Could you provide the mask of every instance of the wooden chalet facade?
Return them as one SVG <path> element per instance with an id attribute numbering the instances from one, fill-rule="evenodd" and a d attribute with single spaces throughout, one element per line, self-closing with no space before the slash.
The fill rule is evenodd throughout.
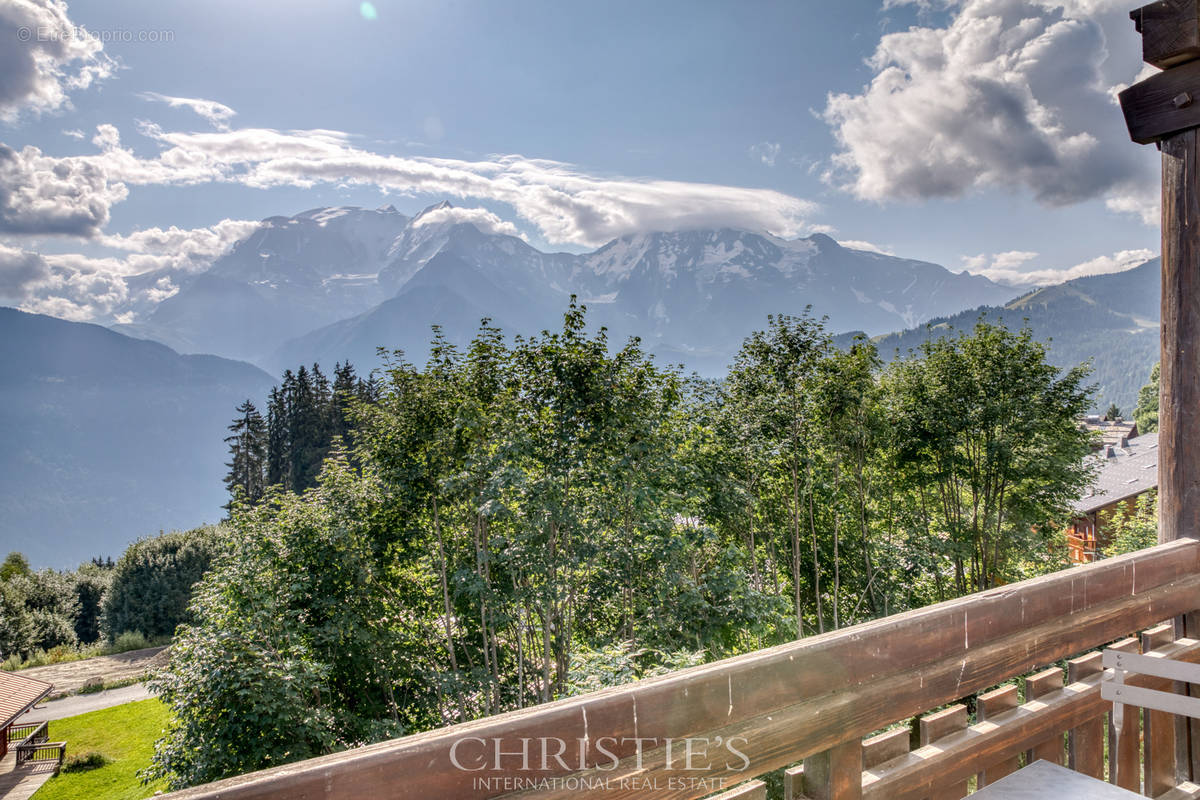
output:
<path id="1" fill-rule="evenodd" d="M 1121 439 L 1114 445 L 1107 444 L 1087 459 L 1099 469 L 1096 481 L 1089 493 L 1072 504 L 1075 515 L 1067 529 L 1067 541 L 1071 562 L 1077 564 L 1089 563 L 1102 556 L 1103 550 L 1110 542 L 1108 524 L 1114 514 L 1132 512 L 1139 496 L 1157 489 L 1159 452 L 1158 437 L 1155 432 L 1127 440 Z"/>

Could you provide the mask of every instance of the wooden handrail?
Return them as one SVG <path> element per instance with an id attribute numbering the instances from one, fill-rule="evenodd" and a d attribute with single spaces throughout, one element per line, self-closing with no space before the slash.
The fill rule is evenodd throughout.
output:
<path id="1" fill-rule="evenodd" d="M 898 721 L 1200 607 L 1200 541 L 1182 540 L 761 651 L 598 692 L 216 782 L 169 795 L 176 800 L 264 800 L 300 796 L 336 800 L 373 796 L 433 798 L 491 798 L 525 793 L 540 798 L 697 798 L 846 743 Z M 521 751 L 528 747 L 530 769 L 522 769 Z"/>

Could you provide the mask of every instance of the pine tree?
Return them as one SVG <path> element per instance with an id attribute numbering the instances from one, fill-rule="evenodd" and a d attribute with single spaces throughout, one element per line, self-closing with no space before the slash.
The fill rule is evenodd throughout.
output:
<path id="1" fill-rule="evenodd" d="M 239 496 L 247 503 L 257 504 L 264 494 L 267 453 L 267 431 L 263 418 L 251 401 L 247 399 L 237 409 L 238 417 L 227 427 L 232 434 L 223 440 L 230 445 L 231 461 L 225 465 L 230 469 L 224 481 L 232 500 L 224 507 L 228 510 Z"/>
<path id="2" fill-rule="evenodd" d="M 273 387 L 270 393 L 268 407 L 268 426 L 266 483 L 270 486 L 290 485 L 289 463 L 290 465 L 289 448 L 288 415 L 285 394 L 277 387 Z M 285 382 L 291 375 L 289 370 L 285 375 Z"/>

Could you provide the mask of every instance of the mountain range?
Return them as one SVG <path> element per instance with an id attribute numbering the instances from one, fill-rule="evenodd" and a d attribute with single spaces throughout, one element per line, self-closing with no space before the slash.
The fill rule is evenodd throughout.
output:
<path id="1" fill-rule="evenodd" d="M 92 556 L 118 556 L 130 540 L 161 530 L 218 521 L 227 498 L 221 481 L 228 450 L 223 441 L 233 408 L 245 398 L 262 398 L 275 381 L 256 366 L 208 355 L 181 355 L 159 343 L 134 339 L 100 327 L 0 307 L 0 441 L 4 442 L 0 468 L 0 542 L 6 550 L 22 550 L 35 565 L 74 566 Z"/>
<path id="2" fill-rule="evenodd" d="M 437 323 L 452 342 L 467 342 L 485 316 L 509 333 L 532 334 L 556 326 L 572 295 L 588 306 L 591 321 L 607 326 L 614 337 L 640 336 L 651 353 L 708 374 L 721 374 L 744 338 L 772 313 L 800 313 L 808 304 L 836 330 L 861 329 L 877 335 L 974 306 L 1006 302 L 1018 291 L 978 276 L 952 272 L 935 264 L 846 248 L 823 234 L 788 241 L 763 232 L 713 229 L 628 235 L 587 253 L 542 252 L 515 235 L 478 222 L 473 212 L 442 202 L 410 218 L 392 208 L 320 208 L 289 217 L 269 217 L 204 272 L 184 281 L 178 291 L 135 322 L 113 326 L 117 331 L 166 343 L 180 352 L 202 352 L 251 361 L 275 374 L 301 363 L 350 360 L 366 370 L 376 365 L 376 348 L 401 349 L 417 362 L 425 357 L 431 326 Z"/>
<path id="3" fill-rule="evenodd" d="M 768 314 L 801 313 L 809 304 L 833 331 L 862 331 L 874 337 L 885 359 L 915 346 L 926 337 L 971 327 L 979 316 L 1018 325 L 1027 321 L 1063 367 L 1092 358 L 1102 407 L 1111 400 L 1128 409 L 1157 354 L 1158 285 L 1156 260 L 1124 273 L 1086 278 L 1027 292 L 924 262 L 844 247 L 825 234 L 790 240 L 729 228 L 629 235 L 586 253 L 543 252 L 475 212 L 440 203 L 410 217 L 394 209 L 326 208 L 266 219 L 202 273 L 175 281 L 180 290 L 155 305 L 141 306 L 134 321 L 107 328 L 0 308 L 0 433 L 6 445 L 0 463 L 0 541 L 41 565 L 70 566 L 93 555 L 116 555 L 136 536 L 217 519 L 222 515 L 226 427 L 242 399 L 262 402 L 284 368 L 351 360 L 363 375 L 377 364 L 377 348 L 404 349 L 410 360 L 421 362 L 436 324 L 452 342 L 466 342 L 485 316 L 511 334 L 531 334 L 558 326 L 572 294 L 588 306 L 590 324 L 607 326 L 615 340 L 636 334 L 660 359 L 711 375 L 723 375 L 745 336 L 764 325 Z M 161 275 L 128 278 L 133 295 L 138 285 L 157 286 Z"/>
<path id="4" fill-rule="evenodd" d="M 1047 344 L 1049 361 L 1065 369 L 1089 360 L 1094 370 L 1088 381 L 1096 386 L 1092 408 L 1103 412 L 1113 402 L 1127 415 L 1131 417 L 1139 388 L 1147 382 L 1152 365 L 1159 359 L 1160 283 L 1161 259 L 1155 258 L 1131 269 L 1117 273 L 1083 277 L 1029 291 L 1003 305 L 982 306 L 930 321 L 925 325 L 874 338 L 881 356 L 887 361 L 915 349 L 928 338 L 970 331 L 978 320 L 1005 324 L 1012 329 L 1028 325 L 1034 337 Z M 840 344 L 850 341 L 850 334 L 839 337 Z"/>

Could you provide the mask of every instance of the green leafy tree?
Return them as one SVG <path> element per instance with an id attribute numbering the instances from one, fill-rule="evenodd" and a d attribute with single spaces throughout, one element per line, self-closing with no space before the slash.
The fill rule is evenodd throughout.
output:
<path id="1" fill-rule="evenodd" d="M 1159 402 L 1160 364 L 1156 363 L 1151 371 L 1148 383 L 1139 390 L 1136 407 L 1134 413 L 1134 418 L 1137 424 L 1139 433 L 1148 433 L 1157 431 L 1158 427 Z"/>
<path id="2" fill-rule="evenodd" d="M 1122 503 L 1102 520 L 1103 532 L 1109 539 L 1109 543 L 1104 549 L 1104 555 L 1109 557 L 1132 552 L 1158 544 L 1158 514 L 1157 491 L 1153 490 L 1140 494 L 1133 503 Z"/>
<path id="3" fill-rule="evenodd" d="M 1122 418 L 1122 412 L 1115 402 L 1110 404 L 1105 414 L 1105 420 L 1110 421 L 1115 421 Z"/>
<path id="4" fill-rule="evenodd" d="M 110 641 L 126 631 L 137 631 L 149 638 L 169 637 L 174 634 L 177 625 L 189 619 L 188 608 L 194 586 L 201 578 L 222 546 L 223 532 L 219 527 L 207 526 L 184 532 L 174 532 L 139 540 L 130 545 L 115 565 L 111 579 L 111 586 L 105 595 L 101 626 L 104 634 Z"/>
<path id="5" fill-rule="evenodd" d="M 1087 409 L 1090 390 L 1083 385 L 1086 365 L 1062 373 L 1046 362 L 1044 346 L 1034 340 L 1027 329 L 1017 333 L 980 322 L 972 334 L 929 340 L 917 354 L 893 363 L 889 376 L 891 415 L 897 436 L 896 469 L 907 471 L 921 507 L 929 541 L 952 566 L 956 594 L 980 590 L 1024 576 L 1029 570 L 1043 570 L 1063 565 L 1051 552 L 1053 521 L 1064 517 L 1091 477 L 1082 459 L 1089 449 L 1088 435 L 1075 422 Z"/>
<path id="6" fill-rule="evenodd" d="M 33 573 L 25 556 L 18 552 L 14 551 L 9 553 L 2 564 L 0 564 L 0 581 L 7 581 L 18 576 L 28 576 Z"/>
<path id="7" fill-rule="evenodd" d="M 405 689 L 405 665 L 397 654 L 415 651 L 388 621 L 403 618 L 408 610 L 396 604 L 395 576 L 387 569 L 386 527 L 374 524 L 382 497 L 377 481 L 356 477 L 341 454 L 335 454 L 314 490 L 302 496 L 274 493 L 258 508 L 235 506 L 227 547 L 196 591 L 191 623 L 180 626 L 169 667 L 156 674 L 151 684 L 173 711 L 172 723 L 156 747 L 147 780 L 165 778 L 174 789 L 398 735 L 403 730 L 397 692 Z"/>

